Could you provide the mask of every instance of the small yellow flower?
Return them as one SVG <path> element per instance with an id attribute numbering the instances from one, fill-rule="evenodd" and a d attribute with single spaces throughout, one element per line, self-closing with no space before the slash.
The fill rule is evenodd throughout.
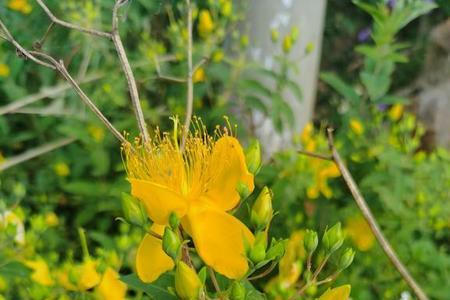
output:
<path id="1" fill-rule="evenodd" d="M 108 267 L 103 275 L 101 281 L 96 290 L 98 294 L 102 300 L 125 300 L 127 288 L 126 284 L 119 279 L 119 274 L 110 267 Z"/>
<path id="2" fill-rule="evenodd" d="M 4 230 L 10 224 L 16 227 L 16 234 L 14 238 L 15 242 L 20 245 L 24 245 L 25 243 L 25 228 L 23 223 L 20 217 L 15 213 L 12 211 L 8 210 L 0 214 L 0 230 Z"/>
<path id="3" fill-rule="evenodd" d="M 302 272 L 302 265 L 300 262 L 304 260 L 306 256 L 306 252 L 304 248 L 303 241 L 305 233 L 303 230 L 299 230 L 292 233 L 289 239 L 286 249 L 286 253 L 280 261 L 279 268 L 279 281 L 283 288 L 287 288 L 296 283 L 300 276 Z"/>
<path id="4" fill-rule="evenodd" d="M 0 77 L 8 77 L 10 73 L 10 69 L 7 64 L 0 63 Z"/>
<path id="5" fill-rule="evenodd" d="M 350 295 L 351 288 L 350 285 L 344 285 L 339 287 L 327 290 L 318 300 L 348 300 Z"/>
<path id="6" fill-rule="evenodd" d="M 205 81 L 206 78 L 205 71 L 204 69 L 200 67 L 194 73 L 192 78 L 194 83 Z"/>
<path id="7" fill-rule="evenodd" d="M 221 14 L 226 17 L 229 17 L 232 13 L 232 0 L 221 0 L 219 1 Z"/>
<path id="8" fill-rule="evenodd" d="M 348 235 L 356 246 L 360 251 L 368 251 L 373 247 L 375 242 L 375 238 L 366 220 L 361 216 L 357 216 L 347 219 L 345 230 Z"/>
<path id="9" fill-rule="evenodd" d="M 97 143 L 101 143 L 103 140 L 105 136 L 105 132 L 103 128 L 95 125 L 89 125 L 87 129 L 90 135 Z"/>
<path id="10" fill-rule="evenodd" d="M 27 0 L 9 0 L 8 4 L 8 8 L 12 9 L 13 10 L 18 11 L 24 14 L 28 14 L 31 13 L 32 9 L 31 5 L 29 4 Z"/>
<path id="11" fill-rule="evenodd" d="M 282 47 L 283 51 L 287 54 L 291 51 L 293 44 L 292 36 L 291 35 L 287 35 L 283 40 Z"/>
<path id="12" fill-rule="evenodd" d="M 59 162 L 54 165 L 54 171 L 58 176 L 62 177 L 66 177 L 70 174 L 70 170 L 69 166 L 65 163 L 63 162 Z"/>
<path id="13" fill-rule="evenodd" d="M 404 106 L 400 104 L 396 104 L 392 106 L 388 112 L 388 115 L 391 120 L 395 122 L 396 121 L 397 121 L 402 117 L 404 110 Z"/>
<path id="14" fill-rule="evenodd" d="M 44 260 L 40 259 L 36 259 L 38 260 L 30 260 L 25 262 L 25 265 L 32 269 L 33 271 L 31 278 L 34 281 L 44 286 L 52 286 L 54 283 L 53 279 L 51 278 L 49 269 L 47 264 Z"/>
<path id="15" fill-rule="evenodd" d="M 245 256 L 245 239 L 250 246 L 254 243 L 254 236 L 244 224 L 228 212 L 239 204 L 240 196 L 236 189 L 239 183 L 246 185 L 251 193 L 254 188 L 253 175 L 248 171 L 243 150 L 239 142 L 232 134 L 231 129 L 217 130 L 214 138 L 208 135 L 202 123 L 198 120 L 195 126 L 197 130 L 188 135 L 184 152 L 180 151 L 178 141 L 173 139 L 173 134 L 161 134 L 156 132 L 154 140 L 145 145 L 139 145 L 147 151 L 133 151 L 125 145 L 124 150 L 128 179 L 131 184 L 131 194 L 142 201 L 150 218 L 154 222 L 155 230 L 162 231 L 169 221 L 169 217 L 173 212 L 180 218 L 182 227 L 191 238 L 201 259 L 216 271 L 231 279 L 241 279 L 248 270 L 248 262 Z M 160 240 L 147 233 L 139 247 L 136 259 L 137 275 L 145 282 L 154 281 L 164 272 L 173 268 L 173 262 L 162 249 Z"/>
<path id="16" fill-rule="evenodd" d="M 218 63 L 222 61 L 224 57 L 224 53 L 223 51 L 219 49 L 220 50 L 215 51 L 212 58 L 213 62 Z"/>
<path id="17" fill-rule="evenodd" d="M 52 227 L 57 226 L 59 223 L 59 219 L 57 215 L 53 212 L 48 212 L 45 216 L 45 224 L 46 222 L 47 226 Z"/>
<path id="18" fill-rule="evenodd" d="M 78 284 L 80 290 L 86 290 L 94 287 L 99 284 L 101 278 L 97 271 L 97 269 L 98 265 L 96 261 L 91 259 L 86 259 L 80 267 L 79 265 L 79 272 L 80 276 Z"/>
<path id="19" fill-rule="evenodd" d="M 350 121 L 350 128 L 354 134 L 355 133 L 357 135 L 362 135 L 364 132 L 364 128 L 363 124 L 357 119 L 353 118 Z"/>
<path id="20" fill-rule="evenodd" d="M 210 13 L 209 10 L 203 10 L 200 11 L 199 17 L 198 30 L 200 36 L 204 38 L 206 38 L 213 31 L 215 26 Z"/>

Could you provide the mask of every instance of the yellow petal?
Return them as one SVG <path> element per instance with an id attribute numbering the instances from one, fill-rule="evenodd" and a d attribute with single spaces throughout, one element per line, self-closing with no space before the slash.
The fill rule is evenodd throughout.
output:
<path id="1" fill-rule="evenodd" d="M 130 179 L 131 187 L 131 194 L 140 199 L 143 203 L 151 220 L 156 223 L 162 225 L 168 223 L 168 219 L 171 213 L 175 212 L 179 218 L 185 215 L 187 208 L 187 203 L 181 195 L 171 190 L 164 186 L 143 180 L 134 179 Z"/>
<path id="2" fill-rule="evenodd" d="M 103 276 L 100 284 L 97 289 L 100 299 L 107 300 L 124 300 L 126 295 L 126 291 L 127 289 L 126 284 L 119 280 L 119 274 L 110 267 L 108 267 L 105 272 Z"/>
<path id="3" fill-rule="evenodd" d="M 239 182 L 246 184 L 250 192 L 252 192 L 254 188 L 253 176 L 248 170 L 245 161 L 245 157 L 241 146 L 236 138 L 228 136 L 224 136 L 216 142 L 213 150 L 211 163 L 209 171 L 214 181 L 210 183 L 210 187 L 206 193 L 207 198 L 211 199 L 218 207 L 226 211 L 235 207 L 240 202 L 240 196 L 236 189 Z"/>
<path id="4" fill-rule="evenodd" d="M 161 240 L 148 234 L 146 234 L 139 247 L 137 251 L 136 262 L 136 270 L 139 277 L 143 282 L 149 283 L 155 281 L 160 275 L 169 270 L 173 269 L 174 264 L 171 258 L 164 252 L 162 248 L 162 244 Z M 159 225 L 153 224 L 151 230 L 157 233 L 162 234 L 164 227 Z"/>
<path id="5" fill-rule="evenodd" d="M 53 285 L 54 281 L 51 277 L 49 269 L 47 264 L 44 260 L 40 259 L 33 261 L 27 261 L 26 260 L 25 265 L 34 270 L 31 276 L 32 280 L 40 284 L 45 286 L 49 286 Z"/>
<path id="6" fill-rule="evenodd" d="M 216 271 L 231 279 L 238 279 L 243 277 L 246 273 L 248 269 L 248 265 L 245 253 L 244 239 L 251 245 L 254 241 L 254 237 L 247 227 L 236 218 L 229 214 L 214 208 L 200 207 L 202 208 L 193 208 L 182 220 L 183 227 L 193 239 L 194 243 L 199 255 L 205 263 Z"/>
<path id="7" fill-rule="evenodd" d="M 348 300 L 348 299 L 350 295 L 351 286 L 349 285 L 344 285 L 339 287 L 328 290 L 318 299 L 321 300 Z"/>
<path id="8" fill-rule="evenodd" d="M 87 259 L 83 264 L 79 266 L 79 272 L 80 276 L 78 284 L 79 289 L 82 290 L 86 290 L 90 289 L 99 284 L 101 278 L 97 271 L 98 264 L 95 260 L 89 259 Z"/>

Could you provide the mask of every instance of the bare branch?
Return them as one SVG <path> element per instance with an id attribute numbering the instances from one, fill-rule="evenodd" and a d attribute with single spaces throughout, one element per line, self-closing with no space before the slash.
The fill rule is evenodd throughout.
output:
<path id="1" fill-rule="evenodd" d="M 333 160 L 336 164 L 341 173 L 344 180 L 361 212 L 365 218 L 383 250 L 398 271 L 409 286 L 414 292 L 419 300 L 428 300 L 427 296 L 419 285 L 414 279 L 398 257 L 396 253 L 384 235 L 371 211 L 354 180 L 351 174 L 343 162 L 334 144 L 333 135 L 333 129 L 328 127 L 327 131 L 329 148 L 332 153 Z"/>
<path id="2" fill-rule="evenodd" d="M 207 62 L 208 62 L 209 58 L 210 57 L 203 57 L 198 63 L 194 65 L 193 70 L 193 74 L 195 74 L 195 72 Z"/>
<path id="3" fill-rule="evenodd" d="M 27 58 L 41 65 L 51 69 L 55 69 L 56 68 L 52 65 L 47 63 L 37 58 L 24 48 L 15 40 L 7 28 L 1 20 L 0 21 L 0 28 L 3 32 L 6 39 L 8 41 L 15 47 L 18 54 Z"/>
<path id="4" fill-rule="evenodd" d="M 297 150 L 297 153 L 312 157 L 317 158 L 324 160 L 328 160 L 331 161 L 333 160 L 332 156 L 328 155 L 319 154 L 303 150 Z"/>
<path id="5" fill-rule="evenodd" d="M 192 40 L 192 8 L 190 0 L 186 0 L 187 8 L 188 8 L 187 19 L 188 42 L 187 49 L 188 70 L 187 81 L 187 88 L 186 111 L 186 115 L 183 130 L 182 140 L 181 145 L 181 149 L 183 152 L 185 145 L 192 117 L 193 109 L 194 88 L 193 83 L 193 72 L 192 53 L 193 49 Z"/>
<path id="6" fill-rule="evenodd" d="M 51 142 L 47 144 L 28 150 L 25 152 L 11 158 L 7 158 L 3 163 L 0 163 L 0 172 L 10 168 L 24 162 L 57 149 L 74 142 L 77 139 L 71 138 L 66 138 Z"/>
<path id="7" fill-rule="evenodd" d="M 0 108 L 0 115 L 8 114 L 16 111 L 26 106 L 45 98 L 54 97 L 71 88 L 72 86 L 66 82 L 65 84 L 61 84 L 51 87 L 42 89 L 44 90 L 35 94 L 29 95 L 21 99 L 16 100 L 11 103 Z M 96 74 L 98 75 L 90 75 L 79 82 L 82 84 L 90 82 L 95 81 L 101 78 L 103 76 Z"/>
<path id="8" fill-rule="evenodd" d="M 36 0 L 36 1 L 48 16 L 52 22 L 61 26 L 64 27 L 82 32 L 92 35 L 96 36 L 105 37 L 110 39 L 112 38 L 112 34 L 111 33 L 83 27 L 75 24 L 64 21 L 56 17 L 51 11 L 45 4 L 42 0 Z"/>
<path id="9" fill-rule="evenodd" d="M 187 82 L 186 79 L 171 76 L 161 75 L 156 75 L 158 76 L 154 78 L 157 79 L 169 81 L 179 83 L 185 83 Z"/>
<path id="10" fill-rule="evenodd" d="M 128 86 L 133 107 L 136 117 L 138 124 L 139 130 L 141 134 L 144 141 L 145 142 L 149 141 L 149 135 L 146 126 L 145 120 L 140 102 L 139 97 L 136 81 L 133 73 L 128 59 L 119 33 L 118 22 L 119 24 L 118 12 L 119 8 L 125 3 L 121 0 L 116 0 L 113 10 L 112 25 L 112 39 L 114 43 L 122 68 L 127 80 Z"/>

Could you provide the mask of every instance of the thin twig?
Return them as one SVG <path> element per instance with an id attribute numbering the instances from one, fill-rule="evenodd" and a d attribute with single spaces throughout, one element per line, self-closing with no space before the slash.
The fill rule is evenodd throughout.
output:
<path id="1" fill-rule="evenodd" d="M 333 160 L 332 156 L 328 155 L 319 154 L 303 150 L 297 150 L 297 153 L 305 155 L 312 157 L 318 158 L 324 160 L 328 160 L 332 161 Z"/>
<path id="2" fill-rule="evenodd" d="M 220 298 L 221 298 L 221 289 L 218 282 L 213 269 L 209 267 L 207 267 L 211 280 L 216 291 Z"/>
<path id="3" fill-rule="evenodd" d="M 264 271 L 262 273 L 246 278 L 250 281 L 256 280 L 257 279 L 262 278 L 271 273 L 277 265 L 277 264 L 274 260 L 269 267 Z"/>
<path id="4" fill-rule="evenodd" d="M 29 51 L 34 55 L 39 56 L 49 61 L 56 69 L 69 83 L 82 100 L 106 126 L 121 143 L 125 144 L 129 143 L 123 136 L 109 121 L 97 107 L 89 97 L 88 97 L 69 73 L 66 68 L 64 64 L 61 60 L 58 62 L 52 57 L 44 53 L 35 51 Z"/>
<path id="5" fill-rule="evenodd" d="M 140 133 L 141 133 L 144 142 L 148 142 L 150 138 L 146 127 L 145 120 L 140 102 L 139 97 L 136 81 L 133 73 L 122 42 L 119 32 L 119 23 L 118 10 L 123 4 L 123 0 L 116 0 L 113 10 L 112 25 L 112 39 L 114 43 L 123 71 L 127 80 L 128 86 L 133 107 L 136 117 Z"/>
<path id="6" fill-rule="evenodd" d="M 111 33 L 97 30 L 83 27 L 75 24 L 64 21 L 56 17 L 51 11 L 45 4 L 42 0 L 36 0 L 36 1 L 48 16 L 52 22 L 61 26 L 71 29 L 86 33 L 91 35 L 109 38 L 109 39 L 113 38 Z"/>
<path id="7" fill-rule="evenodd" d="M 42 91 L 35 94 L 29 95 L 23 98 L 13 101 L 13 102 L 2 107 L 0 107 L 0 115 L 8 114 L 16 111 L 26 106 L 45 98 L 55 97 L 55 96 L 60 94 L 69 89 L 73 87 L 69 83 L 63 83 L 65 84 L 60 84 L 52 87 L 44 88 L 43 87 Z M 103 76 L 96 74 L 87 76 L 79 83 L 82 84 L 90 82 L 95 81 L 101 78 Z"/>
<path id="8" fill-rule="evenodd" d="M 187 7 L 188 11 L 187 16 L 187 30 L 188 34 L 187 55 L 188 66 L 187 83 L 187 91 L 186 110 L 186 114 L 182 137 L 181 148 L 183 152 L 185 145 L 188 134 L 193 111 L 193 100 L 194 96 L 193 77 L 193 70 L 192 53 L 193 49 L 192 34 L 192 8 L 190 0 L 186 0 Z"/>
<path id="9" fill-rule="evenodd" d="M 55 23 L 53 22 L 51 22 L 44 34 L 42 38 L 38 41 L 37 41 L 33 44 L 33 48 L 36 50 L 38 50 L 42 49 L 42 48 L 50 33 Z"/>
<path id="10" fill-rule="evenodd" d="M 4 24 L 0 18 L 0 28 L 3 32 L 4 33 L 7 40 L 8 41 L 16 48 L 16 50 L 20 56 L 23 56 L 41 65 L 51 69 L 55 69 L 56 68 L 52 65 L 47 63 L 37 58 L 24 48 L 15 40 L 7 28 Z"/>
<path id="11" fill-rule="evenodd" d="M 158 74 L 156 78 L 155 76 L 155 79 L 166 80 L 166 81 L 170 81 L 178 83 L 186 83 L 186 81 L 185 79 L 171 76 L 163 75 Z"/>
<path id="12" fill-rule="evenodd" d="M 47 144 L 28 150 L 25 152 L 16 156 L 7 159 L 2 163 L 0 163 L 0 172 L 10 168 L 24 162 L 57 149 L 74 142 L 77 139 L 71 138 L 66 138 L 51 142 Z"/>
<path id="13" fill-rule="evenodd" d="M 193 73 L 194 75 L 196 71 L 206 63 L 209 59 L 209 57 L 203 57 L 198 63 L 194 65 L 193 69 Z"/>
<path id="14" fill-rule="evenodd" d="M 368 223 L 371 229 L 385 253 L 406 282 L 414 292 L 417 297 L 421 300 L 428 300 L 427 296 L 417 282 L 416 282 L 407 269 L 400 260 L 392 247 L 382 232 L 377 222 L 354 180 L 351 174 L 343 162 L 334 144 L 333 135 L 333 129 L 328 127 L 327 131 L 329 148 L 332 154 L 333 159 L 337 166 L 358 207 Z"/>

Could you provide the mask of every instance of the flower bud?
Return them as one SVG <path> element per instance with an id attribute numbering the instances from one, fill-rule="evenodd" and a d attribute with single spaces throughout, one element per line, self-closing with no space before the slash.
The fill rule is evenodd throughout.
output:
<path id="1" fill-rule="evenodd" d="M 287 54 L 291 51 L 292 45 L 293 43 L 292 38 L 289 34 L 288 36 L 285 36 L 285 37 L 282 44 L 283 51 Z"/>
<path id="2" fill-rule="evenodd" d="M 229 299 L 232 300 L 244 300 L 246 295 L 246 291 L 245 288 L 242 283 L 236 281 L 232 283 Z"/>
<path id="3" fill-rule="evenodd" d="M 342 224 L 338 223 L 331 227 L 330 229 L 326 230 L 323 236 L 322 241 L 324 245 L 325 250 L 329 253 L 331 253 L 335 251 L 341 247 L 343 243 L 344 237 L 343 239 L 343 234 L 341 229 L 341 225 Z"/>
<path id="4" fill-rule="evenodd" d="M 273 239 L 271 243 L 271 246 L 267 252 L 266 257 L 266 259 L 272 260 L 274 259 L 278 259 L 284 256 L 284 255 L 286 251 L 286 240 L 281 240 L 277 241 Z"/>
<path id="5" fill-rule="evenodd" d="M 316 249 L 318 245 L 318 233 L 312 230 L 306 230 L 306 232 L 304 238 L 304 247 L 308 254 L 312 254 Z"/>
<path id="6" fill-rule="evenodd" d="M 299 28 L 296 26 L 294 26 L 291 31 L 291 37 L 293 42 L 295 43 L 297 40 L 299 36 Z"/>
<path id="7" fill-rule="evenodd" d="M 250 144 L 246 151 L 245 157 L 248 170 L 254 175 L 258 173 L 260 169 L 261 165 L 261 150 L 259 141 L 255 139 Z"/>
<path id="8" fill-rule="evenodd" d="M 240 196 L 241 200 L 245 199 L 250 195 L 250 191 L 248 187 L 244 182 L 240 181 L 239 181 L 237 185 L 236 189 Z"/>
<path id="9" fill-rule="evenodd" d="M 198 300 L 202 286 L 202 284 L 196 272 L 185 263 L 181 261 L 178 261 L 176 266 L 175 277 L 175 290 L 179 298 L 183 300 Z"/>
<path id="10" fill-rule="evenodd" d="M 267 238 L 266 232 L 262 231 L 261 231 L 256 234 L 254 245 L 250 251 L 249 259 L 254 263 L 257 264 L 265 259 L 266 256 Z"/>
<path id="11" fill-rule="evenodd" d="M 143 208 L 142 207 L 141 203 L 136 199 L 130 195 L 126 193 L 122 193 L 121 201 L 122 203 L 122 207 L 125 219 L 132 224 L 139 225 L 143 225 L 146 223 L 147 217 Z"/>
<path id="12" fill-rule="evenodd" d="M 251 221 L 256 229 L 262 229 L 266 227 L 270 222 L 273 215 L 272 202 L 272 193 L 266 185 L 260 193 L 257 198 L 254 204 L 251 211 Z"/>
<path id="13" fill-rule="evenodd" d="M 166 227 L 164 232 L 162 241 L 162 245 L 164 252 L 174 260 L 176 260 L 178 256 L 181 243 L 180 239 L 176 233 L 171 229 L 168 227 Z"/>
<path id="14" fill-rule="evenodd" d="M 353 261 L 355 255 L 355 251 L 351 248 L 347 248 L 342 254 L 338 262 L 338 268 L 341 270 L 343 270 L 350 266 Z"/>
<path id="15" fill-rule="evenodd" d="M 180 220 L 177 215 L 173 212 L 172 212 L 169 217 L 169 223 L 170 227 L 172 230 L 176 230 L 178 227 L 180 223 Z"/>
<path id="16" fill-rule="evenodd" d="M 274 43 L 278 41 L 279 37 L 279 31 L 275 30 L 277 29 L 272 29 L 271 32 L 271 39 L 273 43 L 274 41 Z"/>

